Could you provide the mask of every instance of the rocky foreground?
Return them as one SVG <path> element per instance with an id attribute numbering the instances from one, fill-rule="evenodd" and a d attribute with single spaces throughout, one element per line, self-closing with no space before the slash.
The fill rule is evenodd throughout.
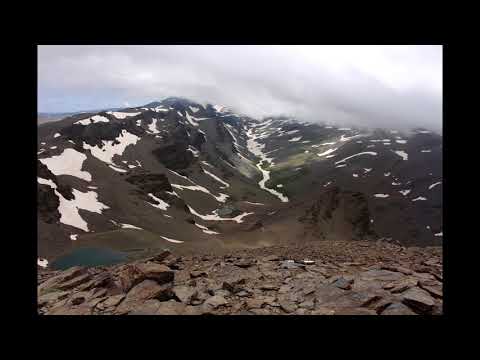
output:
<path id="1" fill-rule="evenodd" d="M 406 248 L 385 242 L 322 242 L 304 247 L 272 247 L 237 251 L 223 255 L 204 254 L 189 256 L 175 256 L 167 250 L 153 257 L 135 262 L 107 267 L 82 268 L 74 267 L 64 271 L 38 270 L 38 314 L 53 315 L 225 315 L 411 315 L 420 314 L 437 315 L 442 314 L 443 280 L 442 251 L 440 247 L 420 248 Z"/>

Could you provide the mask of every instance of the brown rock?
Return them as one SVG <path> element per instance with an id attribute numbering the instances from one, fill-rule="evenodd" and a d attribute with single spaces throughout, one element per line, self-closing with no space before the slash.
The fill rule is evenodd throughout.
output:
<path id="1" fill-rule="evenodd" d="M 386 266 L 382 266 L 381 269 L 390 271 L 397 272 L 407 275 L 412 275 L 413 273 L 414 272 L 410 269 L 404 267 L 398 266 L 394 266 L 384 265 Z"/>
<path id="2" fill-rule="evenodd" d="M 58 301 L 66 298 L 69 294 L 69 292 L 65 291 L 53 291 L 55 292 L 50 292 L 43 295 L 39 297 L 38 298 L 37 302 L 39 307 L 43 307 L 49 303 L 54 303 Z"/>
<path id="3" fill-rule="evenodd" d="M 256 309 L 261 308 L 264 303 L 264 300 L 261 298 L 251 298 L 253 299 L 248 299 L 246 302 L 246 308 L 249 309 Z"/>
<path id="4" fill-rule="evenodd" d="M 277 290 L 280 288 L 276 285 L 272 284 L 264 284 L 259 288 L 262 290 Z"/>
<path id="5" fill-rule="evenodd" d="M 279 303 L 281 309 L 288 313 L 290 313 L 295 312 L 295 311 L 298 307 L 295 303 L 284 298 L 282 298 L 278 300 L 278 304 Z"/>
<path id="6" fill-rule="evenodd" d="M 314 301 L 312 300 L 307 300 L 298 305 L 300 308 L 304 308 L 309 310 L 313 310 L 315 306 Z"/>
<path id="7" fill-rule="evenodd" d="M 174 272 L 168 267 L 164 265 L 150 262 L 151 263 L 142 263 L 137 265 L 137 267 L 144 275 L 146 279 L 155 280 L 157 283 L 162 284 L 167 283 L 173 281 L 174 277 Z"/>
<path id="8" fill-rule="evenodd" d="M 183 314 L 185 308 L 185 304 L 183 304 L 174 300 L 164 302 L 160 302 L 160 305 L 157 311 L 156 310 L 156 315 L 179 315 Z"/>
<path id="9" fill-rule="evenodd" d="M 61 290 L 68 290 L 73 288 L 90 280 L 91 276 L 91 275 L 87 273 L 73 278 L 68 281 L 57 284 L 56 287 L 57 288 Z"/>
<path id="10" fill-rule="evenodd" d="M 256 261 L 253 259 L 241 259 L 241 260 L 234 263 L 234 265 L 239 267 L 242 268 L 248 268 L 254 265 L 255 265 Z"/>
<path id="11" fill-rule="evenodd" d="M 320 307 L 310 313 L 313 315 L 333 315 L 335 314 L 335 310 L 331 308 L 325 307 Z"/>
<path id="12" fill-rule="evenodd" d="M 111 307 L 117 306 L 125 297 L 127 295 L 123 294 L 119 294 L 117 295 L 111 296 L 106 299 L 103 303 L 103 304 L 106 308 Z"/>
<path id="13" fill-rule="evenodd" d="M 252 309 L 248 311 L 252 313 L 255 315 L 270 315 L 270 311 L 269 311 L 266 309 L 260 308 L 262 309 L 255 308 L 257 309 Z"/>
<path id="14" fill-rule="evenodd" d="M 80 305 L 80 306 L 73 307 L 65 306 L 60 306 L 52 309 L 45 314 L 49 315 L 91 315 L 92 313 L 92 307 L 88 306 L 84 306 Z"/>
<path id="15" fill-rule="evenodd" d="M 45 294 L 50 289 L 58 289 L 57 285 L 62 282 L 66 282 L 74 278 L 84 274 L 87 272 L 86 268 L 76 266 L 69 269 L 54 276 L 43 282 L 38 286 L 37 291 L 39 296 Z"/>
<path id="16" fill-rule="evenodd" d="M 145 280 L 145 276 L 143 272 L 135 266 L 131 264 L 128 264 L 119 272 L 118 277 L 119 286 L 124 293 L 128 292 L 131 288 Z"/>
<path id="17" fill-rule="evenodd" d="M 435 302 L 434 300 L 427 291 L 424 290 L 417 287 L 413 287 L 415 288 L 411 288 L 402 294 L 402 298 L 403 298 L 402 302 L 414 310 L 421 313 L 427 313 L 434 309 Z"/>
<path id="18" fill-rule="evenodd" d="M 342 308 L 335 311 L 335 315 L 377 315 L 377 314 L 374 310 L 363 308 Z"/>
<path id="19" fill-rule="evenodd" d="M 415 278 L 411 277 L 408 277 L 397 281 L 386 284 L 383 288 L 390 291 L 392 293 L 400 293 L 405 291 L 409 289 L 410 288 L 417 286 L 418 282 L 419 281 Z"/>
<path id="20" fill-rule="evenodd" d="M 203 304 L 204 309 L 209 310 L 216 309 L 221 306 L 227 305 L 229 303 L 228 302 L 224 297 L 217 295 L 216 295 L 207 299 Z"/>
<path id="21" fill-rule="evenodd" d="M 200 315 L 204 312 L 203 311 L 201 307 L 202 306 L 193 306 L 187 305 L 189 306 L 186 306 L 183 312 L 183 315 Z"/>
<path id="22" fill-rule="evenodd" d="M 74 294 L 70 299 L 69 302 L 73 305 L 78 305 L 86 301 L 91 295 L 91 294 L 92 293 L 83 291 L 84 292 L 79 292 Z"/>
<path id="23" fill-rule="evenodd" d="M 156 255 L 149 259 L 152 261 L 159 262 L 161 262 L 167 258 L 171 255 L 171 252 L 168 250 L 163 250 L 162 252 Z"/>
<path id="24" fill-rule="evenodd" d="M 140 304 L 134 309 L 130 312 L 129 311 L 128 315 L 156 315 L 156 313 L 160 306 L 161 302 L 155 299 L 150 299 L 141 304 Z"/>
<path id="25" fill-rule="evenodd" d="M 207 272 L 198 270 L 194 271 L 191 271 L 190 273 L 190 277 L 193 278 L 205 277 L 208 276 Z"/>
<path id="26" fill-rule="evenodd" d="M 197 294 L 197 290 L 196 289 L 189 286 L 183 285 L 177 285 L 179 286 L 174 286 L 172 290 L 174 295 L 181 302 L 187 304 L 189 304 L 192 298 Z"/>
<path id="27" fill-rule="evenodd" d="M 347 292 L 343 290 L 342 290 L 335 286 L 331 285 L 321 285 L 319 286 L 318 286 L 315 292 L 315 296 L 318 307 L 325 303 L 332 302 L 341 297 Z"/>
<path id="28" fill-rule="evenodd" d="M 167 300 L 173 296 L 170 284 L 165 284 L 161 285 L 156 282 L 152 280 L 144 280 L 139 284 L 135 286 L 130 290 L 121 304 L 117 307 L 116 312 L 119 313 L 125 313 L 130 311 L 139 306 L 139 305 L 147 300 L 152 299 Z"/>
<path id="29" fill-rule="evenodd" d="M 262 259 L 265 261 L 278 261 L 281 259 L 276 255 L 270 255 L 265 257 Z"/>
<path id="30" fill-rule="evenodd" d="M 442 299 L 443 297 L 443 290 L 441 285 L 425 285 L 424 283 L 420 282 L 419 285 L 423 290 L 425 290 L 431 295 L 435 298 Z"/>
<path id="31" fill-rule="evenodd" d="M 241 291 L 244 290 L 243 286 L 246 282 L 246 279 L 238 276 L 233 278 L 225 280 L 222 285 L 222 289 L 228 290 L 229 291 L 235 294 L 236 293 Z"/>

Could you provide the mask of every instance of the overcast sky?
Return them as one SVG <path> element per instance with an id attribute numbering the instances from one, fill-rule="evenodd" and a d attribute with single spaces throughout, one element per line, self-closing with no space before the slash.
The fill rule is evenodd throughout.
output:
<path id="1" fill-rule="evenodd" d="M 199 102 L 225 105 L 239 112 L 255 117 L 284 114 L 308 121 L 329 121 L 344 125 L 407 128 L 417 125 L 441 132 L 442 120 L 442 46 L 376 46 L 372 45 L 272 46 L 38 46 L 38 112 L 65 112 L 112 107 L 137 106 L 170 96 L 186 97 Z"/>

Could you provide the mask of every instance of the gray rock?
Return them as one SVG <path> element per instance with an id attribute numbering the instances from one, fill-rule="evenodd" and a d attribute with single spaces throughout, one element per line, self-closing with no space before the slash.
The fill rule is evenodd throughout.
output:
<path id="1" fill-rule="evenodd" d="M 352 280 L 348 280 L 342 277 L 340 277 L 340 278 L 333 282 L 332 285 L 344 290 L 350 290 L 354 281 Z"/>
<path id="2" fill-rule="evenodd" d="M 386 307 L 381 313 L 381 315 L 415 315 L 417 314 L 410 309 L 410 308 L 405 305 L 401 303 L 393 303 Z"/>

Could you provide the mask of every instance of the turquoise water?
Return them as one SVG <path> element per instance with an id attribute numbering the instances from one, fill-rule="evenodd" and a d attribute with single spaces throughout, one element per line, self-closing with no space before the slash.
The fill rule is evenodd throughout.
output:
<path id="1" fill-rule="evenodd" d="M 72 252 L 57 259 L 51 264 L 52 269 L 63 270 L 75 266 L 82 266 L 86 267 L 97 266 L 104 266 L 116 264 L 127 260 L 127 254 L 122 252 L 104 248 L 79 248 L 72 251 Z"/>

